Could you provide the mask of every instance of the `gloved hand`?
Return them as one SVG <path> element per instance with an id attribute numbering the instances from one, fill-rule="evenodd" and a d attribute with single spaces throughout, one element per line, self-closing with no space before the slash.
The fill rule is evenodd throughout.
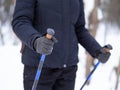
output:
<path id="1" fill-rule="evenodd" d="M 98 60 L 102 63 L 106 63 L 111 55 L 110 50 L 112 50 L 112 46 L 110 45 L 105 45 L 105 46 L 100 49 L 101 50 L 96 51 L 96 58 L 98 58 Z"/>
<path id="2" fill-rule="evenodd" d="M 56 44 L 57 40 L 55 37 L 52 37 L 52 39 L 48 39 L 44 36 L 39 38 L 38 38 L 35 40 L 34 47 L 37 53 L 42 54 L 48 55 L 52 53 L 53 47 L 55 42 Z"/>

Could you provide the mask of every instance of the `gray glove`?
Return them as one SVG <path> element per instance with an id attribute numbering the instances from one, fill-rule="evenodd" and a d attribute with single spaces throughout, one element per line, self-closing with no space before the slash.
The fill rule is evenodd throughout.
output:
<path id="1" fill-rule="evenodd" d="M 52 39 L 48 39 L 44 36 L 39 38 L 38 38 L 35 40 L 34 47 L 37 53 L 42 54 L 48 55 L 52 53 L 53 47 L 55 42 L 56 44 L 57 40 L 54 36 Z"/>
<path id="2" fill-rule="evenodd" d="M 106 63 L 111 55 L 112 54 L 108 51 L 112 49 L 112 46 L 110 45 L 105 45 L 105 46 L 101 48 L 101 49 L 96 52 L 96 56 L 100 62 L 105 63 Z"/>

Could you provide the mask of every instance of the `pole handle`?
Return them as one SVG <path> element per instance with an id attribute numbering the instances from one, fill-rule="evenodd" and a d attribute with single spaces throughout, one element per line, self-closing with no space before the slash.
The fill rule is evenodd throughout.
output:
<path id="1" fill-rule="evenodd" d="M 47 31 L 46 38 L 48 39 L 52 39 L 52 38 L 55 33 L 55 32 L 52 28 L 48 28 Z"/>

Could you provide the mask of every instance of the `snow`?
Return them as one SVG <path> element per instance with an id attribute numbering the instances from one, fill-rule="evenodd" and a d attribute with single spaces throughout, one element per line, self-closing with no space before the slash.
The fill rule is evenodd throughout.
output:
<path id="1" fill-rule="evenodd" d="M 119 60 L 120 56 L 120 31 L 117 31 L 117 28 L 113 27 L 106 28 L 104 24 L 100 24 L 99 29 L 97 33 L 96 39 L 102 46 L 106 44 L 110 44 L 113 46 L 113 50 L 111 52 L 111 56 L 108 62 L 104 64 L 100 64 L 94 73 L 91 78 L 91 82 L 89 86 L 86 85 L 83 89 L 84 90 L 115 90 L 115 86 L 116 80 L 115 72 L 113 70 L 114 67 L 118 65 Z M 0 83 L 0 90 L 23 90 L 23 65 L 21 62 L 21 58 L 20 49 L 21 45 L 20 44 L 16 45 L 12 45 L 11 38 L 9 41 L 9 39 L 6 35 L 6 42 L 7 44 L 3 46 L 0 46 Z M 80 60 L 78 64 L 78 68 L 76 80 L 75 90 L 80 90 L 80 88 L 84 82 L 85 80 L 85 60 L 86 56 L 85 55 L 85 51 L 83 47 L 81 46 L 79 46 L 79 60 Z M 93 6 L 93 1 L 95 0 L 91 0 L 91 2 L 87 1 L 89 0 L 85 0 L 83 1 L 88 2 L 87 4 L 86 2 L 85 8 L 86 14 L 86 18 L 88 17 L 89 13 Z M 118 90 L 120 90 L 120 83 L 119 86 Z M 4 31 L 5 34 L 8 31 Z M 107 34 L 104 33 L 108 32 L 107 33 Z M 100 17 L 101 19 L 101 14 Z M 105 37 L 106 34 L 106 39 Z M 97 60 L 96 61 L 97 63 Z"/>
<path id="2" fill-rule="evenodd" d="M 4 46 L 0 46 L 0 60 L 1 58 L 0 67 L 0 90 L 23 90 L 22 87 L 23 87 L 22 84 L 22 79 L 23 65 L 21 63 L 20 56 L 21 56 L 19 52 L 20 46 L 6 45 Z"/>

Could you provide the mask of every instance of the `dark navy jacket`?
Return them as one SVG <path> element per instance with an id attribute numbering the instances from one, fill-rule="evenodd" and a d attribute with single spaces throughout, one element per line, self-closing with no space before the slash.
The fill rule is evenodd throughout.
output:
<path id="1" fill-rule="evenodd" d="M 13 18 L 12 25 L 13 29 L 16 34 L 25 45 L 25 47 L 22 53 L 22 60 L 23 64 L 27 65 L 36 66 L 38 65 L 40 56 L 38 53 L 36 53 L 33 47 L 33 42 L 34 44 L 35 39 L 41 36 L 46 33 L 46 29 L 49 28 L 53 28 L 55 31 L 55 37 L 56 37 L 58 41 L 59 42 L 55 44 L 54 47 L 52 54 L 47 56 L 44 65 L 44 67 L 58 68 L 63 67 L 74 65 L 76 65 L 78 62 L 78 43 L 80 43 L 94 58 L 95 56 L 95 51 L 101 48 L 101 47 L 95 40 L 88 32 L 85 28 L 84 8 L 83 7 L 83 0 L 17 0 Z"/>

